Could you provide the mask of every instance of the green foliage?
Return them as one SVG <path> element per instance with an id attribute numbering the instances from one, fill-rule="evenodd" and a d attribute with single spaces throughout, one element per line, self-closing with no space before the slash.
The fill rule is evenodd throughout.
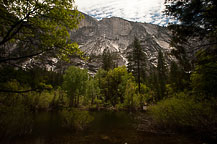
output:
<path id="1" fill-rule="evenodd" d="M 110 71 L 108 70 L 112 69 L 116 67 L 116 65 L 114 61 L 116 59 L 117 59 L 115 54 L 106 49 L 104 49 L 102 56 L 102 69 L 107 70 L 105 71 Z"/>
<path id="2" fill-rule="evenodd" d="M 145 79 L 146 75 L 146 56 L 143 49 L 142 48 L 140 44 L 140 41 L 135 37 L 132 48 L 131 49 L 128 53 L 127 58 L 128 58 L 128 62 L 127 69 L 128 67 L 128 72 L 132 72 L 134 77 L 135 77 L 136 82 L 139 84 L 139 90 L 140 92 L 140 87 L 141 83 L 144 83 L 146 78 Z"/>
<path id="3" fill-rule="evenodd" d="M 79 100 L 80 96 L 85 95 L 86 86 L 86 82 L 88 79 L 88 75 L 87 70 L 83 70 L 74 66 L 70 66 L 66 71 L 63 77 L 64 78 L 63 87 L 63 88 L 66 92 L 70 100 L 70 106 L 78 106 L 79 104 Z"/>
<path id="4" fill-rule="evenodd" d="M 57 88 L 62 82 L 62 75 L 58 73 L 46 70 L 38 67 L 34 67 L 31 69 L 26 70 L 18 69 L 14 69 L 13 67 L 7 66 L 9 67 L 4 67 L 0 68 L 0 91 L 3 90 L 11 92 L 12 91 L 18 91 L 32 90 L 37 91 L 50 90 L 53 88 Z M 15 88 L 15 89 L 8 85 L 11 81 L 16 81 L 23 87 Z"/>
<path id="5" fill-rule="evenodd" d="M 212 99 L 212 97 L 216 97 L 216 84 L 217 78 L 216 76 L 217 72 L 216 70 L 217 66 L 216 62 L 217 60 L 216 56 L 217 46 L 217 32 L 216 34 L 217 28 L 216 29 L 217 22 L 216 15 L 217 6 L 217 2 L 214 0 L 208 0 L 172 1 L 172 3 L 166 0 L 169 3 L 166 10 L 166 14 L 175 18 L 180 21 L 180 24 L 173 24 L 169 27 L 172 31 L 173 35 L 172 42 L 171 41 L 172 46 L 176 48 L 176 51 L 174 52 L 180 61 L 181 65 L 187 61 L 189 62 L 189 60 L 184 58 L 186 58 L 185 48 L 191 48 L 192 52 L 196 50 L 196 55 L 192 53 L 191 57 L 194 56 L 194 60 L 193 63 L 190 63 L 190 68 L 186 69 L 184 66 L 184 71 L 193 71 L 190 77 L 194 95 L 199 99 Z M 195 39 L 200 41 L 198 45 L 191 40 Z M 185 81 L 183 81 L 188 83 L 188 78 L 184 78 Z M 183 82 L 176 82 L 180 84 L 178 85 L 183 85 Z M 196 66 L 192 69 L 191 65 Z"/>
<path id="6" fill-rule="evenodd" d="M 18 71 L 10 71 L 16 75 L 14 76 L 19 76 L 20 74 L 21 78 L 23 78 L 22 74 L 26 74 L 28 76 L 24 77 L 27 79 L 20 79 L 20 77 L 16 78 L 19 80 L 14 79 L 10 79 L 6 81 L 1 83 L 1 90 L 7 90 L 10 92 L 1 92 L 0 95 L 0 100 L 3 105 L 5 105 L 9 106 L 19 102 L 19 103 L 23 104 L 28 108 L 33 111 L 38 110 L 47 110 L 60 107 L 61 103 L 66 103 L 65 94 L 60 90 L 62 89 L 53 89 L 52 85 L 48 83 L 49 77 L 47 77 L 47 80 L 43 78 L 43 72 L 38 79 L 40 79 L 41 77 L 44 83 L 41 82 L 41 83 L 37 84 L 39 82 L 36 82 L 37 78 L 34 76 L 32 76 L 32 81 L 28 82 L 26 81 L 30 79 L 28 75 L 30 75 L 30 73 L 21 71 L 19 74 Z M 29 90 L 31 91 L 21 93 L 23 92 L 21 91 L 27 91 L 25 90 Z M 49 90 L 44 90 L 44 89 L 49 87 L 50 86 Z M 28 83 L 32 83 L 31 85 Z M 38 89 L 33 88 L 35 87 Z M 36 83 L 37 85 L 37 87 L 36 87 Z M 40 85 L 41 87 L 38 86 Z"/>
<path id="7" fill-rule="evenodd" d="M 15 79 L 11 79 L 11 80 L 6 82 L 1 85 L 2 88 L 8 89 L 14 91 L 22 89 L 20 90 L 24 89 L 23 88 L 19 82 Z M 12 95 L 16 95 L 18 94 L 14 94 Z"/>
<path id="8" fill-rule="evenodd" d="M 140 108 L 147 102 L 153 101 L 153 91 L 148 87 L 144 84 L 140 84 L 140 94 L 139 91 L 138 84 L 136 83 L 132 73 L 128 73 L 126 67 L 122 66 L 124 67 L 119 67 L 114 69 L 107 72 L 103 70 L 99 70 L 96 75 L 95 78 L 100 89 L 100 93 L 98 97 L 101 100 L 99 101 L 104 103 L 104 106 L 112 106 L 116 108 L 117 109 L 126 109 L 124 108 L 131 109 L 136 109 Z"/>
<path id="9" fill-rule="evenodd" d="M 163 54 L 159 49 L 158 55 L 158 59 L 157 72 L 158 76 L 157 74 L 158 80 L 157 94 L 157 98 L 155 99 L 159 100 L 163 99 L 165 97 L 166 87 L 167 76 L 165 62 L 163 55 Z"/>
<path id="10" fill-rule="evenodd" d="M 212 133 L 216 131 L 216 122 L 217 118 L 216 109 L 216 100 L 199 102 L 191 98 L 189 98 L 189 96 L 184 93 L 180 93 L 175 97 L 169 98 L 162 101 L 153 106 L 150 107 L 150 112 L 155 120 L 159 123 L 158 124 L 164 127 L 174 128 L 181 127 L 193 128 L 202 131 L 200 130 L 207 132 L 212 132 Z"/>
<path id="11" fill-rule="evenodd" d="M 216 54 L 212 53 L 214 51 L 207 52 L 209 51 L 202 51 L 198 52 L 198 58 L 196 66 L 194 71 L 191 76 L 193 90 L 194 94 L 203 98 L 209 98 L 216 97 L 217 91 L 217 58 Z"/>
<path id="12" fill-rule="evenodd" d="M 62 111 L 62 114 L 64 118 L 63 125 L 65 127 L 71 129 L 78 130 L 82 130 L 87 127 L 90 122 L 94 120 L 93 116 L 90 115 L 88 111 L 81 111 L 76 109 L 72 109 L 70 110 L 66 110 Z"/>
<path id="13" fill-rule="evenodd" d="M 101 100 L 102 98 L 100 96 L 100 90 L 97 80 L 96 80 L 92 78 L 91 78 L 87 81 L 86 88 L 86 92 L 85 96 L 84 100 L 85 99 L 83 104 L 86 105 L 90 105 L 88 104 L 92 105 L 94 104 L 98 105 L 102 102 Z"/>
<path id="14" fill-rule="evenodd" d="M 177 65 L 174 61 L 172 61 L 170 67 L 169 78 L 170 88 L 174 89 L 173 90 L 173 92 L 179 92 L 184 90 L 189 87 L 190 84 L 188 83 L 190 83 L 189 74 L 185 73 L 181 67 Z"/>
<path id="15" fill-rule="evenodd" d="M 151 89 L 144 84 L 141 84 L 140 94 L 138 90 L 138 85 L 134 82 L 131 80 L 130 79 L 127 83 L 126 89 L 125 92 L 124 102 L 124 106 L 131 109 L 140 109 L 138 108 L 142 109 L 142 108 L 146 103 L 153 102 L 153 95 Z"/>
<path id="16" fill-rule="evenodd" d="M 158 100 L 156 99 L 157 97 L 158 83 L 157 73 L 157 69 L 153 66 L 151 67 L 150 68 L 150 73 L 148 77 L 147 78 L 147 85 L 153 92 L 153 97 L 154 95 L 153 101 L 154 101 Z"/>
<path id="17" fill-rule="evenodd" d="M 169 26 L 169 29 L 171 29 L 173 35 L 171 43 L 171 47 L 175 47 L 175 50 L 173 50 L 173 53 L 180 62 L 181 65 L 185 71 L 191 71 L 193 66 L 191 61 L 192 55 L 188 56 L 186 52 L 186 48 L 192 50 L 193 55 L 193 51 L 197 51 L 199 49 L 207 50 L 212 49 L 213 45 L 214 46 L 216 47 L 217 41 L 217 27 L 216 29 L 217 21 L 217 15 L 216 13 L 217 9 L 217 5 L 216 0 L 186 0 L 182 1 L 170 0 L 165 0 L 166 4 L 166 9 L 165 14 L 174 18 L 178 20 L 180 24 L 174 24 L 174 23 Z M 196 43 L 192 40 L 195 39 L 195 37 L 197 42 Z"/>
<path id="18" fill-rule="evenodd" d="M 94 81 L 95 80 L 97 85 L 98 85 L 100 92 L 99 99 L 101 99 L 105 100 L 106 97 L 105 97 L 108 90 L 107 89 L 107 85 L 108 87 L 106 77 L 108 72 L 102 69 L 99 69 L 94 77 Z M 105 103 L 107 101 L 106 99 Z"/>
<path id="19" fill-rule="evenodd" d="M 139 95 L 139 101 L 140 107 L 141 109 L 143 105 L 147 103 L 150 103 L 154 101 L 154 93 L 152 89 L 151 91 L 151 88 L 144 84 L 141 84 L 141 92 L 137 95 Z"/>
<path id="20" fill-rule="evenodd" d="M 176 32 L 174 31 L 177 35 L 182 34 L 184 38 L 185 35 L 187 40 L 189 36 L 197 36 L 204 37 L 212 35 L 216 35 L 216 31 L 217 19 L 216 20 L 217 14 L 216 15 L 217 8 L 217 4 L 215 0 L 186 0 L 182 1 L 170 0 L 166 0 L 164 1 L 168 2 L 167 8 L 165 12 L 167 15 L 172 16 L 177 19 L 181 22 L 181 25 L 177 25 Z"/>
<path id="21" fill-rule="evenodd" d="M 128 80 L 126 87 L 124 101 L 124 106 L 128 108 L 129 109 L 136 109 L 139 105 L 140 104 L 139 95 L 137 92 L 137 89 L 138 87 L 136 83 L 131 81 L 132 80 Z"/>
<path id="22" fill-rule="evenodd" d="M 133 79 L 132 75 L 128 73 L 126 67 L 122 66 L 124 67 L 119 67 L 109 71 L 107 75 L 105 81 L 106 79 L 106 85 L 105 83 L 106 88 L 105 99 L 106 101 L 110 101 L 110 102 L 114 107 L 120 100 L 120 103 L 123 103 L 124 101 L 124 96 L 126 88 L 127 81 L 130 79 Z"/>
<path id="23" fill-rule="evenodd" d="M 21 58 L 31 57 L 33 56 L 50 52 L 57 52 L 52 54 L 58 56 L 67 59 L 71 55 L 76 53 L 81 54 L 77 44 L 69 40 L 69 30 L 76 28 L 83 16 L 82 14 L 78 12 L 76 8 L 73 0 L 57 0 L 53 1 L 47 0 L 38 1 L 32 0 L 14 0 L 10 1 L 0 0 L 0 11 L 1 15 L 0 22 L 0 29 L 1 27 L 0 37 L 2 38 L 0 42 L 0 48 L 4 49 L 3 44 L 12 44 L 17 43 L 16 47 L 19 53 L 14 54 L 15 61 Z M 11 59 L 11 57 L 6 55 L 7 56 L 2 58 L 2 62 L 4 62 Z M 25 55 L 22 54 L 25 50 Z"/>

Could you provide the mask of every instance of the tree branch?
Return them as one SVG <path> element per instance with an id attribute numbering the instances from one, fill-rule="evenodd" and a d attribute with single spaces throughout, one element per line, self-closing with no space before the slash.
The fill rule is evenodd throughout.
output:
<path id="1" fill-rule="evenodd" d="M 31 14 L 37 9 L 35 7 L 33 10 L 28 13 L 27 14 L 24 18 L 18 21 L 13 25 L 11 27 L 8 31 L 6 35 L 2 40 L 1 42 L 0 40 L 0 45 L 3 45 L 4 44 L 11 39 L 12 39 L 12 37 L 16 35 L 21 29 L 23 27 L 22 23 L 23 23 L 25 19 L 27 19 L 30 15 Z M 15 31 L 16 26 L 17 28 Z"/>
<path id="2" fill-rule="evenodd" d="M 26 93 L 39 90 L 40 89 L 32 89 L 28 90 L 18 91 L 14 90 L 16 91 L 12 90 L 6 90 L 0 89 L 0 94 L 1 92 L 4 93 Z"/>
<path id="3" fill-rule="evenodd" d="M 28 58 L 32 58 L 33 57 L 41 54 L 48 51 L 52 50 L 54 49 L 47 49 L 47 50 L 39 52 L 34 54 L 23 56 L 11 58 L 0 59 L 0 63 L 6 62 L 12 60 L 16 60 Z"/>

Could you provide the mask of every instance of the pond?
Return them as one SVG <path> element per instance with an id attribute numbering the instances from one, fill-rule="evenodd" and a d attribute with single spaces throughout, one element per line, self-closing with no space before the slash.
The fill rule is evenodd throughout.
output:
<path id="1" fill-rule="evenodd" d="M 24 137 L 8 140 L 1 143 L 8 144 L 200 144 L 200 142 L 190 138 L 190 137 L 179 135 L 157 134 L 146 132 L 136 130 L 135 125 L 135 119 L 134 121 L 135 114 L 124 112 L 89 112 L 95 118 L 89 125 L 89 127 L 84 130 L 74 131 L 67 129 L 62 126 L 62 121 L 63 119 L 61 114 L 57 113 L 40 113 L 34 116 L 34 126 L 31 135 Z"/>

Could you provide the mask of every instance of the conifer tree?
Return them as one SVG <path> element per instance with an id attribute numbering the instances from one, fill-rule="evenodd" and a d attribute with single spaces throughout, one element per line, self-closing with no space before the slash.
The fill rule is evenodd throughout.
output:
<path id="1" fill-rule="evenodd" d="M 141 83 L 144 83 L 145 81 L 146 64 L 146 56 L 140 44 L 140 41 L 135 37 L 132 48 L 133 49 L 129 51 L 127 56 L 128 60 L 128 66 L 127 64 L 128 72 L 132 72 L 139 86 L 139 93 L 140 91 L 140 87 Z"/>
<path id="2" fill-rule="evenodd" d="M 169 77 L 168 78 L 169 82 L 172 87 L 174 92 L 177 92 L 182 91 L 188 87 L 189 87 L 189 74 L 184 72 L 184 71 L 176 62 L 172 61 L 170 65 Z"/>
<path id="3" fill-rule="evenodd" d="M 217 66 L 216 62 L 217 60 L 216 52 L 217 54 L 217 15 L 217 0 L 184 0 L 180 1 L 174 0 L 165 0 L 167 6 L 165 14 L 174 18 L 179 21 L 179 24 L 170 24 L 169 28 L 172 32 L 172 37 L 171 46 L 175 47 L 176 57 L 181 61 L 183 57 L 183 53 L 186 48 L 190 49 L 196 53 L 196 55 L 192 53 L 191 57 L 194 56 L 194 60 L 191 65 L 194 65 L 194 68 L 187 71 L 184 69 L 187 73 L 191 72 L 191 79 L 193 90 L 196 95 L 201 95 L 207 98 L 216 97 L 216 90 L 215 88 L 217 84 L 217 70 L 216 72 Z M 191 39 L 197 39 L 196 43 Z M 189 48 L 187 47 L 192 44 L 192 47 Z M 182 61 L 179 62 L 182 63 Z"/>
<path id="4" fill-rule="evenodd" d="M 163 54 L 161 51 L 162 50 L 159 50 L 158 55 L 158 63 L 157 67 L 158 81 L 158 90 L 157 92 L 158 98 L 156 99 L 161 100 L 164 96 L 165 98 L 166 84 L 167 77 L 166 74 L 166 68 L 164 59 Z"/>
<path id="5" fill-rule="evenodd" d="M 102 57 L 102 69 L 107 70 L 105 71 L 110 71 L 108 70 L 112 69 L 116 67 L 116 65 L 114 61 L 115 57 L 115 54 L 111 53 L 109 50 L 105 49 L 103 52 Z"/>

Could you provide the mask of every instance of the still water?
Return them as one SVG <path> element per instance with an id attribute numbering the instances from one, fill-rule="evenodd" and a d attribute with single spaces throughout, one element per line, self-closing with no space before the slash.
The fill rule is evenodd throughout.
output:
<path id="1" fill-rule="evenodd" d="M 155 134 L 136 130 L 135 125 L 136 124 L 134 118 L 136 114 L 132 114 L 125 112 L 91 112 L 90 115 L 94 116 L 94 120 L 90 124 L 88 128 L 82 131 L 71 131 L 67 129 L 62 127 L 62 116 L 58 113 L 41 113 L 37 114 L 34 118 L 35 121 L 33 130 L 31 135 L 25 137 L 13 139 L 9 141 L 4 141 L 3 144 L 201 144 L 200 142 L 190 138 L 186 136 L 176 135 L 175 134 L 171 135 Z"/>

